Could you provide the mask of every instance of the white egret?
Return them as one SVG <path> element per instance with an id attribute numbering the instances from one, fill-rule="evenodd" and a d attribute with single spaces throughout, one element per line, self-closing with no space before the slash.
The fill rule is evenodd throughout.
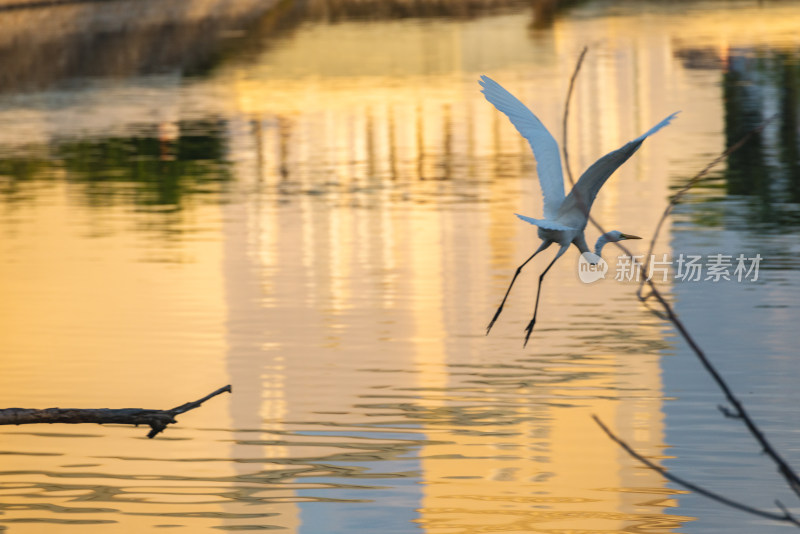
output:
<path id="1" fill-rule="evenodd" d="M 533 316 L 526 328 L 525 346 L 536 322 L 540 292 L 543 279 L 555 262 L 566 252 L 570 244 L 574 244 L 582 253 L 589 251 L 584 234 L 592 204 L 599 190 L 613 173 L 618 168 L 636 152 L 646 138 L 667 125 L 678 113 L 673 113 L 642 135 L 600 158 L 583 173 L 569 194 L 565 197 L 562 169 L 558 143 L 541 122 L 528 108 L 495 81 L 486 76 L 481 76 L 479 83 L 487 100 L 508 117 L 519 132 L 529 143 L 535 156 L 540 186 L 543 194 L 543 220 L 516 214 L 520 219 L 538 227 L 538 235 L 542 242 L 536 251 L 517 268 L 503 299 L 487 328 L 487 335 L 500 315 L 513 285 L 524 266 L 539 253 L 555 242 L 560 248 L 556 255 L 541 274 L 539 278 Z M 604 233 L 597 241 L 594 252 L 599 256 L 604 245 L 609 242 L 640 238 L 618 231 Z"/>

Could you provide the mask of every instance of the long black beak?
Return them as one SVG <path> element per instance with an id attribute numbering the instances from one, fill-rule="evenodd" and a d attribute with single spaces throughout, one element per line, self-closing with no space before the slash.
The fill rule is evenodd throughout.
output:
<path id="1" fill-rule="evenodd" d="M 621 237 L 623 239 L 642 239 L 641 237 L 629 234 L 622 234 Z"/>

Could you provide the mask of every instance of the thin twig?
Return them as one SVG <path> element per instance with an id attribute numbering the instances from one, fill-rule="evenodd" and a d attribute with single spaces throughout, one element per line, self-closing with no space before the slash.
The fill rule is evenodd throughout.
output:
<path id="1" fill-rule="evenodd" d="M 741 402 L 698 344 L 674 311 L 672 307 L 665 299 L 652 280 L 647 280 L 650 291 L 650 296 L 654 297 L 661 305 L 668 317 L 721 390 L 733 409 L 730 413 L 737 419 L 741 420 L 750 433 L 762 448 L 764 453 L 776 464 L 779 472 L 796 495 L 800 498 L 800 479 L 796 473 L 774 447 L 751 417 Z"/>
<path id="2" fill-rule="evenodd" d="M 186 403 L 180 406 L 179 406 L 167 411 L 175 416 L 186 412 L 201 406 L 205 402 L 210 399 L 225 392 L 232 393 L 232 385 L 226 385 L 198 400 Z"/>
<path id="3" fill-rule="evenodd" d="M 636 294 L 641 302 L 651 298 L 656 299 L 670 320 L 684 339 L 721 390 L 734 409 L 723 412 L 727 417 L 740 419 L 768 457 L 776 464 L 778 471 L 795 494 L 800 498 L 800 478 L 773 446 L 750 416 L 741 402 L 682 322 L 653 281 L 647 274 L 647 260 L 644 264 L 636 262 L 642 282 Z M 763 130 L 776 116 L 772 116 L 752 130 L 710 163 L 682 187 L 672 198 L 662 215 L 656 228 L 656 232 L 651 240 L 648 255 L 652 253 L 658 233 L 664 222 L 682 196 L 701 180 L 713 167 L 721 162 L 757 133 Z M 617 241 L 616 245 L 633 260 L 633 254 Z M 650 292 L 644 296 L 641 290 L 646 283 Z"/>
<path id="4" fill-rule="evenodd" d="M 570 194 L 574 197 L 577 205 L 585 215 L 590 222 L 597 228 L 601 228 L 599 223 L 595 220 L 591 214 L 590 206 L 585 203 L 580 191 L 575 188 L 575 180 L 569 163 L 568 140 L 568 121 L 570 106 L 575 84 L 585 57 L 588 51 L 588 46 L 585 45 L 578 57 L 573 73 L 570 80 L 565 103 L 563 121 L 562 127 L 563 135 L 561 146 L 564 160 L 564 166 L 569 181 L 572 187 Z M 606 233 L 602 230 L 601 233 Z"/>
<path id="5" fill-rule="evenodd" d="M 654 298 L 661 306 L 666 315 L 666 319 L 670 321 L 707 371 L 723 393 L 728 402 L 732 405 L 733 409 L 723 412 L 727 417 L 741 420 L 747 429 L 762 448 L 763 452 L 776 464 L 778 471 L 795 494 L 800 498 L 800 478 L 787 462 L 774 447 L 749 414 L 741 402 L 680 319 L 674 310 L 652 280 L 646 276 L 643 264 L 633 261 L 651 292 L 647 298 Z M 634 255 L 623 245 L 618 242 L 613 243 L 634 261 Z M 646 300 L 640 296 L 640 300 Z"/>
<path id="6" fill-rule="evenodd" d="M 584 46 L 577 60 L 575 68 L 571 77 L 566 98 L 563 118 L 562 131 L 562 150 L 565 163 L 565 167 L 570 184 L 574 187 L 575 181 L 569 163 L 568 144 L 567 140 L 568 132 L 568 120 L 571 100 L 575 83 L 585 57 L 588 51 L 588 46 Z"/>
<path id="7" fill-rule="evenodd" d="M 613 433 L 596 415 L 591 415 L 594 420 L 611 440 L 615 442 L 631 456 L 649 468 L 658 472 L 663 476 L 681 486 L 730 507 L 775 521 L 788 522 L 800 527 L 800 522 L 777 500 L 776 505 L 782 510 L 782 514 L 756 508 L 721 495 L 673 474 L 665 468 L 654 463 L 637 452 L 627 443 Z"/>
<path id="8" fill-rule="evenodd" d="M 638 268 L 644 284 L 648 286 L 650 293 L 645 296 L 641 296 L 641 292 L 636 292 L 641 302 L 653 298 L 660 304 L 668 319 L 673 325 L 721 390 L 729 403 L 733 406 L 733 410 L 729 412 L 735 418 L 740 419 L 768 457 L 776 464 L 778 471 L 795 494 L 800 498 L 800 478 L 769 441 L 749 414 L 705 353 L 690 333 L 666 299 L 646 272 L 644 264 L 635 261 L 633 254 L 619 242 L 613 243 L 628 256 Z M 671 210 L 674 205 L 670 204 L 665 211 Z M 734 146 L 740 147 L 742 143 L 738 143 Z M 764 128 L 764 123 L 758 128 Z M 727 155 L 733 152 L 728 150 Z"/>
<path id="9" fill-rule="evenodd" d="M 226 385 L 200 399 L 175 407 L 166 412 L 173 417 L 173 422 L 175 422 L 174 417 L 178 415 L 197 408 L 201 406 L 206 401 L 225 392 L 232 393 L 232 385 Z M 159 426 L 151 425 L 151 430 L 146 437 L 152 438 L 165 429 L 167 425 Z"/>

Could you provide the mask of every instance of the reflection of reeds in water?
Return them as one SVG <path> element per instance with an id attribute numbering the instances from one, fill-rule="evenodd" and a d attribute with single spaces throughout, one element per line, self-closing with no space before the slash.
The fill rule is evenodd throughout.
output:
<path id="1" fill-rule="evenodd" d="M 726 169 L 712 175 L 692 189 L 688 201 L 694 204 L 689 213 L 693 223 L 702 226 L 713 226 L 722 224 L 728 204 L 718 201 L 729 200 L 734 196 L 744 203 L 749 214 L 748 219 L 768 227 L 797 226 L 800 222 L 795 205 L 800 201 L 800 166 L 797 110 L 800 106 L 800 68 L 798 64 L 798 52 L 790 47 L 745 46 L 724 48 L 722 52 L 706 47 L 687 47 L 678 48 L 676 55 L 683 61 L 684 66 L 695 70 L 722 69 L 721 85 L 723 92 L 725 145 L 731 147 L 770 117 L 774 119 L 726 159 Z"/>
<path id="2" fill-rule="evenodd" d="M 798 110 L 800 106 L 800 69 L 797 51 L 761 49 L 733 49 L 728 58 L 728 68 L 723 78 L 726 112 L 726 140 L 729 145 L 754 128 L 771 114 L 777 114 L 776 121 L 761 135 L 730 157 L 729 167 L 726 173 L 728 194 L 758 196 L 769 212 L 771 205 L 785 202 L 800 203 L 800 158 L 798 154 Z M 777 217 L 776 212 L 763 214 L 770 218 Z M 765 143 L 764 135 L 769 136 L 773 142 Z M 777 145 L 777 150 L 768 148 L 768 144 Z"/>

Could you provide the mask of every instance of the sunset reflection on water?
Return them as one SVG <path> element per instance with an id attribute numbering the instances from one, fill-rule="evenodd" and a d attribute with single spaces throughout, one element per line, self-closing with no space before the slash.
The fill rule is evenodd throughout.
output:
<path id="1" fill-rule="evenodd" d="M 676 183 L 692 175 L 727 144 L 722 75 L 744 50 L 788 49 L 794 36 L 795 4 L 734 10 L 698 2 L 687 13 L 663 7 L 576 7 L 545 29 L 532 29 L 527 9 L 469 18 L 307 21 L 275 36 L 238 37 L 214 66 L 194 76 L 175 73 L 85 80 L 71 86 L 0 95 L 0 173 L 3 177 L 0 210 L 0 311 L 5 353 L 0 406 L 173 407 L 230 382 L 234 392 L 182 417 L 162 438 L 144 442 L 142 429 L 88 427 L 8 428 L 0 461 L 1 524 L 19 532 L 115 529 L 129 531 L 177 525 L 199 530 L 281 528 L 294 532 L 651 532 L 691 531 L 694 516 L 681 511 L 677 491 L 652 471 L 640 467 L 590 421 L 595 413 L 638 450 L 658 461 L 673 456 L 665 412 L 674 399 L 665 391 L 662 360 L 682 357 L 666 325 L 635 302 L 633 283 L 581 284 L 572 250 L 549 273 L 543 289 L 540 319 L 528 348 L 522 349 L 523 329 L 530 317 L 537 275 L 549 259 L 528 266 L 490 337 L 484 331 L 516 267 L 539 245 L 534 232 L 512 213 L 540 214 L 540 196 L 529 146 L 480 94 L 476 78 L 487 73 L 529 105 L 560 140 L 565 90 L 581 47 L 591 45 L 573 100 L 569 144 L 574 172 L 638 135 L 674 110 L 683 110 L 675 123 L 652 138 L 605 186 L 592 211 L 605 227 L 648 236 Z M 682 241 L 670 221 L 657 247 L 665 253 Z M 708 427 L 725 424 L 709 409 Z M 616 250 L 607 249 L 613 275 Z"/>

